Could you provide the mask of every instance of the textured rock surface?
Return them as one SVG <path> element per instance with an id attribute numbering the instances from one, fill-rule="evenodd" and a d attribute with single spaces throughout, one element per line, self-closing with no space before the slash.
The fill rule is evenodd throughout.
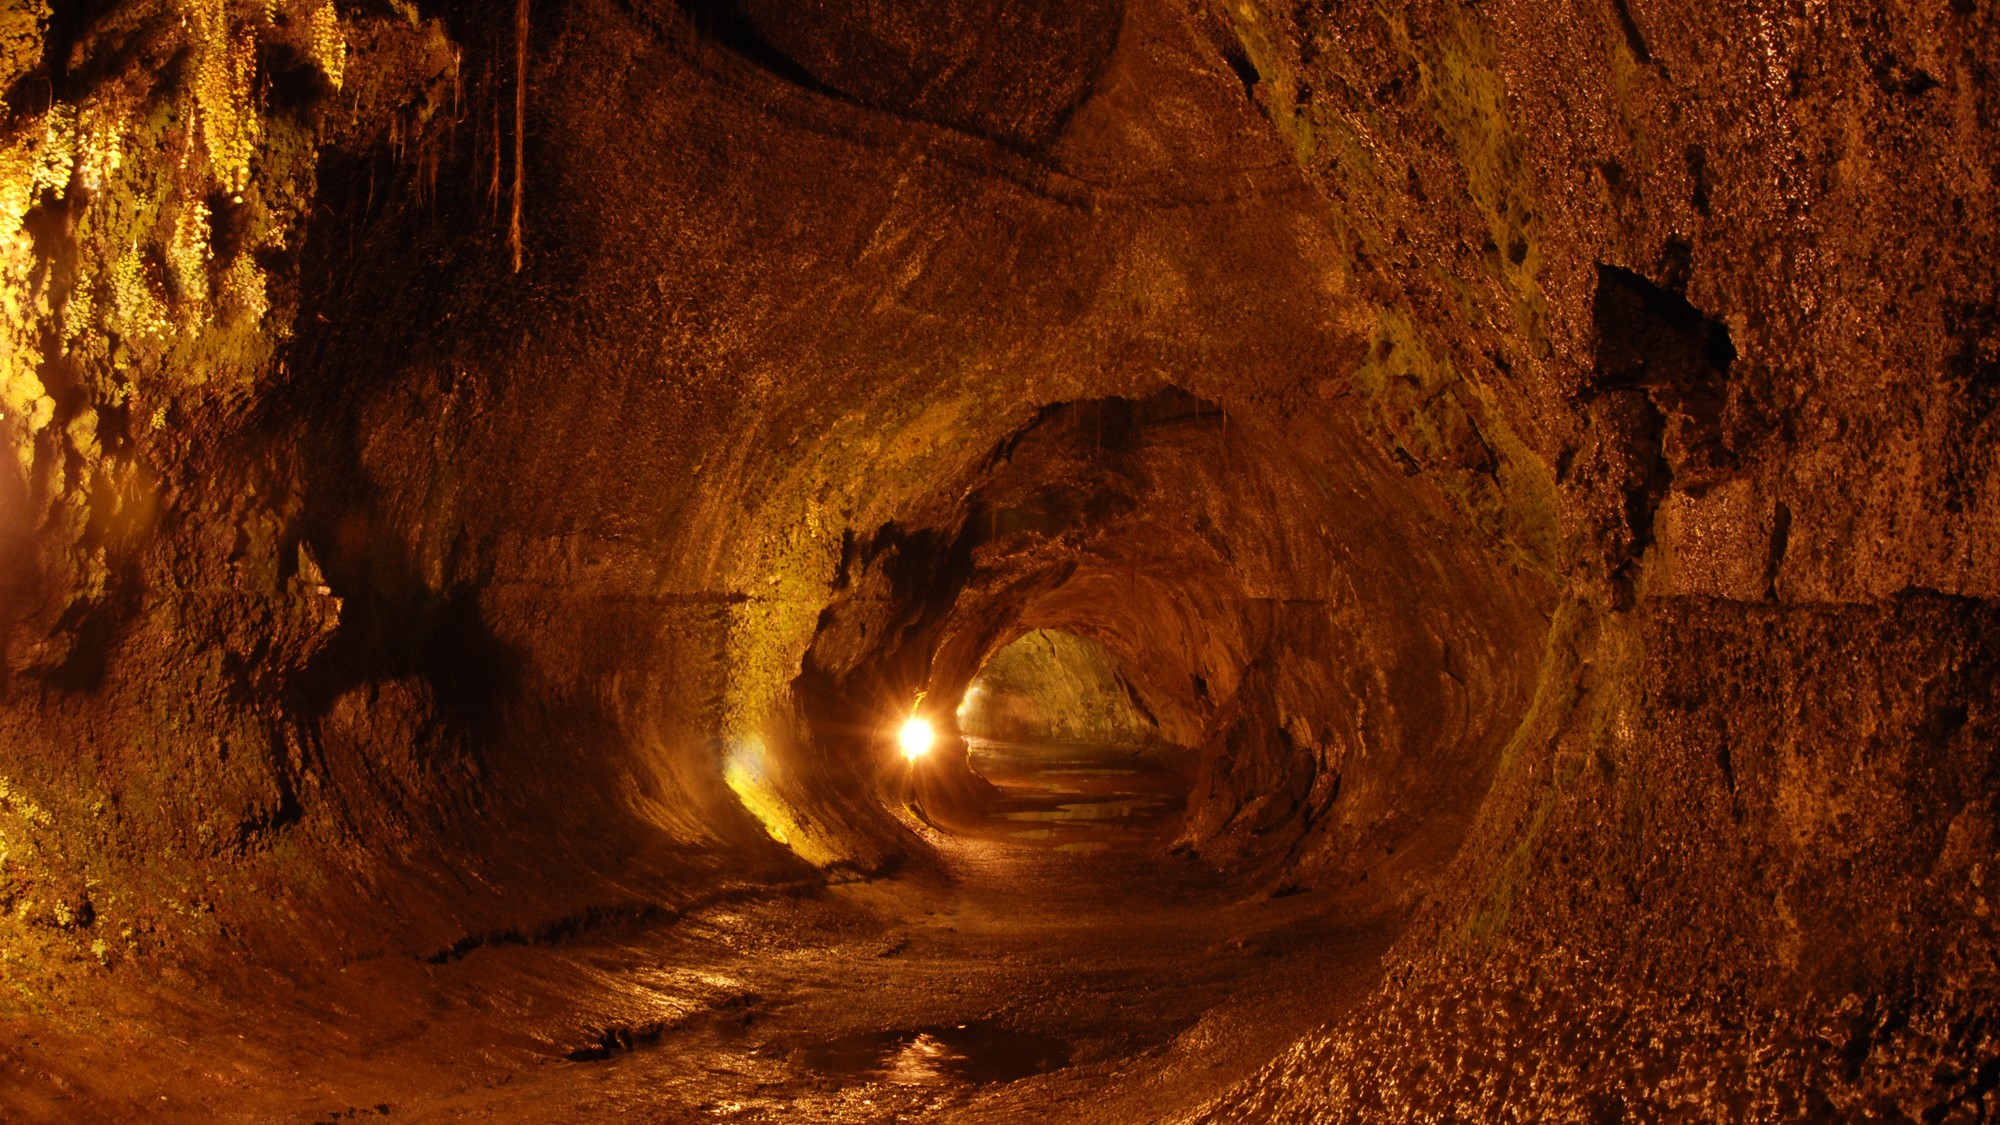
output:
<path id="1" fill-rule="evenodd" d="M 1357 243 L 1523 430 L 1560 482 L 1566 604 L 1557 611 L 1534 707 L 1451 877 L 1371 1002 L 1211 1110 L 1218 1120 L 1976 1119 L 1991 1113 L 1995 1087 L 1993 860 L 1992 608 L 1996 459 L 1992 357 L 1994 272 L 1980 260 L 1992 242 L 1993 11 L 1982 5 L 1675 10 L 1637 2 L 1566 10 L 1557 34 L 1528 6 L 1415 7 L 1400 15 L 1237 12 L 1244 43 L 1268 51 L 1260 104 L 1294 135 L 1313 178 L 1354 218 Z"/>
<path id="2" fill-rule="evenodd" d="M 1999 13 L 1986 1 L 1664 6 L 1654 0 L 1377 6 L 1162 0 L 1062 5 L 586 0 L 535 5 L 525 29 L 492 4 L 0 3 L 0 638 L 0 1002 L 10 1026 L 51 1039 L 179 1019 L 158 981 L 229 983 L 248 1012 L 351 964 L 449 963 L 487 945 L 544 942 L 769 889 L 933 871 L 938 844 L 898 817 L 880 727 L 925 691 L 941 722 L 990 653 L 1026 629 L 1065 628 L 1115 653 L 1198 773 L 1178 845 L 1236 888 L 1396 922 L 1386 973 L 1256 1076 L 1183 1107 L 1210 1120 L 1985 1119 L 2000 1097 L 1994 880 L 2000 553 Z M 517 984 L 529 996 L 617 990 L 581 968 Z M 927 791 L 938 802 L 978 802 L 948 746 Z M 55 1065 L 4 1105 L 30 1113 L 74 1075 Z"/>

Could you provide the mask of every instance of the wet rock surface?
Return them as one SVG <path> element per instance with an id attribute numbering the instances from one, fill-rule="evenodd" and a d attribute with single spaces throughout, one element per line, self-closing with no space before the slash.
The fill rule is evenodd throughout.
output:
<path id="1" fill-rule="evenodd" d="M 1210 870 L 1154 847 L 1162 818 L 1125 818 L 1063 840 L 1021 837 L 1006 813 L 937 838 L 945 856 L 941 877 L 918 884 L 877 881 L 755 894 L 668 920 L 628 921 L 538 940 L 493 943 L 426 966 L 398 958 L 366 960 L 315 980 L 229 982 L 233 993 L 266 998 L 254 1016 L 203 979 L 173 985 L 178 1066 L 160 1067 L 155 1030 L 106 1020 L 90 1038 L 38 1038 L 8 1045 L 12 1073 L 63 1077 L 42 1107 L 169 1120 L 322 1120 L 386 1107 L 389 1118 L 587 1120 L 629 1113 L 662 1120 L 1001 1121 L 1048 1113 L 1107 1123 L 1155 1116 L 1253 1067 L 1312 1023 L 1322 1006 L 1358 989 L 1391 928 L 1387 919 L 1334 919 L 1298 896 L 1244 901 Z M 1019 806 L 1074 801 L 1076 792 L 1041 787 L 1077 768 L 1113 769 L 1124 753 L 1071 751 L 1022 770 L 995 770 Z M 141 1072 L 114 1062 L 137 1050 L 155 1061 Z M 321 1045 L 312 1057 L 300 1056 L 302 1033 Z"/>
<path id="2" fill-rule="evenodd" d="M 0 1116 L 37 1119 L 989 1120 L 1985 1120 L 2000 1112 L 2000 939 L 1994 925 L 2000 372 L 1999 13 L 1991 3 L 1334 5 L 1158 0 L 1062 5 L 578 0 L 528 3 L 0 3 L 0 1079 Z M 1175 755 L 959 731 L 955 708 L 996 653 L 1036 630 L 1063 631 L 1115 666 L 1116 707 L 1071 700 L 1013 735 L 1142 721 Z M 893 733 L 912 718 L 935 726 L 936 749 L 908 762 Z"/>

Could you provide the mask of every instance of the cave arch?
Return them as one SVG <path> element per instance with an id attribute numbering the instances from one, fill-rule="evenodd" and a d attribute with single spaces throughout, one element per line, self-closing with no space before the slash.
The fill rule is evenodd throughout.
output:
<path id="1" fill-rule="evenodd" d="M 1163 737 L 1195 751 L 1192 788 L 1178 845 L 1222 869 L 1285 885 L 1392 887 L 1402 866 L 1434 864 L 1449 853 L 1526 704 L 1543 625 L 1530 584 L 1498 561 L 1445 537 L 1421 500 L 1383 501 L 1407 481 L 1329 434 L 1313 435 L 1167 387 L 1149 394 L 1059 403 L 1043 410 L 965 473 L 912 500 L 907 518 L 852 541 L 793 690 L 796 752 L 818 776 L 837 776 L 846 822 L 898 836 L 899 847 L 921 856 L 925 845 L 895 831 L 880 814 L 906 798 L 904 775 L 886 740 L 894 718 L 913 708 L 936 722 L 946 747 L 918 765 L 918 789 L 934 809 L 971 815 L 990 793 L 968 765 L 954 709 L 978 671 L 1005 645 L 1031 630 L 1054 629 L 1089 638 L 1142 680 Z M 788 798 L 807 806 L 828 796 L 798 787 Z"/>

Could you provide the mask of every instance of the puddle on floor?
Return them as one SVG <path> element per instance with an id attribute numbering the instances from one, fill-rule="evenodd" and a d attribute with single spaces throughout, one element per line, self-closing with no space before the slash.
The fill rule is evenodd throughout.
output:
<path id="1" fill-rule="evenodd" d="M 897 1085 L 937 1085 L 949 1082 L 980 1084 L 1003 1083 L 1058 1069 L 1069 1063 L 1067 1044 L 1060 1039 L 1031 1032 L 1014 1031 L 985 1021 L 963 1025 L 856 1034 L 793 1052 L 795 1061 L 830 1076 L 873 1079 Z"/>
<path id="2" fill-rule="evenodd" d="M 1000 815 L 1003 819 L 1019 821 L 1049 821 L 1064 822 L 1105 820 L 1131 818 L 1138 814 L 1158 811 L 1166 802 L 1162 799 L 1149 796 L 1094 802 L 1064 803 L 1053 809 L 1043 809 L 1007 812 Z"/>
<path id="3" fill-rule="evenodd" d="M 1037 776 L 1054 777 L 1065 777 L 1070 776 L 1104 778 L 1138 776 L 1139 770 L 1129 768 L 1072 768 L 1070 769 L 1044 769 L 1035 771 Z"/>

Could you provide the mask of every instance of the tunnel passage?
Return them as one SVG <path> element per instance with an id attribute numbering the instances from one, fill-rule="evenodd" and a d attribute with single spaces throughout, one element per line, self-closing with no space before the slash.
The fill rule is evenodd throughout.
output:
<path id="1" fill-rule="evenodd" d="M 994 787 L 983 828 L 1012 840 L 1047 842 L 1073 850 L 1097 850 L 1175 830 L 1192 782 L 1190 749 L 1166 741 L 1140 688 L 1109 651 L 1095 641 L 1056 629 L 1034 629 L 997 649 L 970 682 L 953 715 L 966 744 L 968 769 Z"/>
<path id="2" fill-rule="evenodd" d="M 999 794 L 974 757 L 958 709 L 982 722 L 1004 721 L 972 694 L 983 670 L 1006 671 L 1022 638 L 1062 636 L 1073 655 L 1096 654 L 1104 681 L 1123 695 L 1123 723 L 1143 722 L 1148 740 L 1184 753 L 1185 797 L 1177 829 L 1160 843 L 1257 884 L 1384 890 L 1449 853 L 1526 701 L 1543 622 L 1528 585 L 1466 544 L 1437 534 L 1438 503 L 1344 433 L 1231 411 L 1169 386 L 1150 394 L 1059 404 L 1045 409 L 960 474 L 911 499 L 905 517 L 848 540 L 833 595 L 792 687 L 790 717 L 771 737 L 774 789 L 839 848 L 841 833 L 887 837 L 919 860 L 928 850 L 896 817 L 912 798 L 933 825 L 990 820 Z M 910 764 L 889 738 L 906 713 L 922 716 L 941 733 L 937 750 Z M 1044 731 L 1061 732 L 1061 716 L 1043 715 Z"/>
<path id="3" fill-rule="evenodd" d="M 1101 644 L 1057 629 L 1037 629 L 1025 633 L 998 649 L 973 678 L 955 712 L 961 732 L 971 739 L 1046 744 L 1069 742 L 1141 750 L 1162 742 L 1157 723 L 1133 680 Z"/>
<path id="4" fill-rule="evenodd" d="M 1992 205 L 1994 5 L 1709 6 L 1664 20 L 1657 3 L 1281 5 L 1262 0 L 565 0 L 35 2 L 0 6 L 0 437 L 0 922 L 0 1117 L 293 1120 L 459 1113 L 519 1119 L 913 1120 L 955 1081 L 954 1120 L 1181 1120 L 1238 1078 L 1233 1120 L 1484 1120 L 1502 1088 L 1517 1120 L 1993 1118 L 2000 1089 L 1993 885 L 2000 497 Z M 1061 636 L 1107 667 L 1176 772 L 1115 774 L 1154 754 L 1080 740 L 1046 708 L 999 739 L 960 703 L 1027 638 Z M 1007 1043 L 1031 1045 L 1020 1067 L 902 1065 Z M 902 754 L 896 732 L 914 720 L 938 734 L 926 754 Z"/>

